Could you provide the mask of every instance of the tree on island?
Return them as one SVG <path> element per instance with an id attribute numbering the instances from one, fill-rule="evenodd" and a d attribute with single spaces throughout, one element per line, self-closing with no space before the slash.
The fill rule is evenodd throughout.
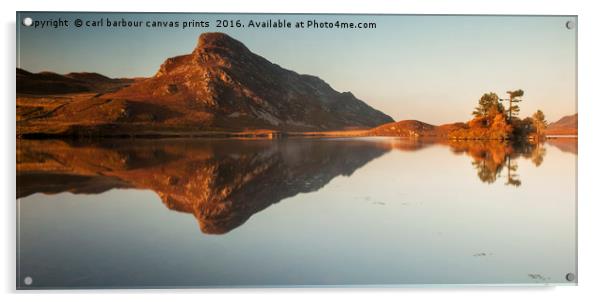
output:
<path id="1" fill-rule="evenodd" d="M 509 135 L 512 131 L 510 124 L 506 120 L 505 113 L 505 109 L 500 99 L 496 93 L 490 92 L 482 95 L 478 102 L 478 105 L 472 113 L 474 118 L 468 122 L 464 128 L 455 130 L 449 133 L 449 136 L 454 139 L 485 139 L 504 140 L 509 138 Z"/>
<path id="2" fill-rule="evenodd" d="M 514 114 L 518 114 L 520 110 L 519 106 L 515 103 L 521 102 L 522 100 L 516 98 L 521 97 L 524 95 L 524 91 L 521 89 L 517 89 L 519 90 L 509 91 L 505 92 L 509 95 L 509 100 L 508 98 L 509 103 L 508 112 L 508 121 L 512 121 Z"/>
<path id="3" fill-rule="evenodd" d="M 491 92 L 489 93 L 485 93 L 480 99 L 478 105 L 475 109 L 472 114 L 477 118 L 489 116 L 494 116 L 499 113 L 504 113 L 504 107 L 496 93 Z"/>
<path id="4" fill-rule="evenodd" d="M 533 125 L 538 136 L 542 136 L 544 132 L 548 125 L 548 122 L 546 121 L 544 113 L 540 110 L 537 110 L 532 116 Z"/>
<path id="5" fill-rule="evenodd" d="M 518 117 L 520 109 L 517 103 L 523 101 L 519 98 L 525 95 L 522 89 L 512 91 L 508 91 L 509 99 L 500 99 L 496 93 L 490 92 L 482 95 L 472 113 L 474 118 L 466 123 L 464 126 L 449 132 L 448 136 L 452 139 L 489 140 L 503 140 L 522 141 L 535 139 L 538 140 L 544 136 L 544 131 L 547 125 L 543 112 L 539 110 L 530 117 L 522 119 Z M 509 101 L 509 107 L 505 108 L 502 101 Z"/>
<path id="6" fill-rule="evenodd" d="M 538 141 L 545 137 L 545 130 L 547 126 L 547 122 L 545 118 L 545 114 L 541 110 L 537 110 L 532 116 L 521 119 L 515 117 L 511 122 L 513 130 L 512 136 L 515 140 L 519 140 L 526 139 Z"/>

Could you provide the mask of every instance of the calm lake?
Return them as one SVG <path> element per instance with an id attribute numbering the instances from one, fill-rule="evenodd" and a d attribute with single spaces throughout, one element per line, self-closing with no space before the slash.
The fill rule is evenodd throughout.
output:
<path id="1" fill-rule="evenodd" d="M 541 145 L 508 146 L 498 142 L 437 142 L 387 138 L 291 139 L 275 140 L 236 140 L 232 139 L 108 140 L 99 142 L 39 141 L 18 140 L 17 156 L 18 262 L 18 288 L 87 288 L 269 286 L 357 286 L 431 284 L 576 284 L 567 274 L 576 274 L 576 199 L 577 139 L 552 139 Z"/>

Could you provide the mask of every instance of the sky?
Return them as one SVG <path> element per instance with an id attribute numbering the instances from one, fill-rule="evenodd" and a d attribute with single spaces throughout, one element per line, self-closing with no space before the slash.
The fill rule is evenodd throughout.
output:
<path id="1" fill-rule="evenodd" d="M 520 89 L 525 91 L 519 116 L 526 117 L 541 108 L 549 121 L 555 121 L 563 116 L 577 113 L 576 84 L 577 28 L 568 29 L 567 21 L 578 22 L 575 16 L 492 16 L 366 15 L 268 15 L 246 14 L 166 14 L 30 13 L 17 13 L 17 21 L 29 16 L 35 21 L 68 19 L 71 26 L 38 28 L 17 23 L 17 66 L 33 72 L 48 71 L 63 73 L 78 71 L 96 72 L 112 77 L 151 77 L 166 58 L 189 53 L 194 49 L 199 35 L 204 32 L 224 32 L 241 41 L 252 51 L 283 67 L 300 73 L 318 76 L 338 91 L 350 91 L 358 98 L 398 120 L 415 119 L 434 124 L 441 124 L 468 120 L 482 93 L 493 92 L 505 97 L 505 91 Z M 248 28 L 248 20 L 261 21 L 283 19 L 292 22 L 314 20 L 321 22 L 375 22 L 376 29 L 288 29 Z M 74 20 L 91 21 L 103 18 L 113 20 L 180 21 L 180 28 L 140 28 L 74 27 Z M 216 28 L 216 21 L 223 20 L 240 20 L 246 28 Z M 181 29 L 182 21 L 209 21 L 210 27 Z"/>

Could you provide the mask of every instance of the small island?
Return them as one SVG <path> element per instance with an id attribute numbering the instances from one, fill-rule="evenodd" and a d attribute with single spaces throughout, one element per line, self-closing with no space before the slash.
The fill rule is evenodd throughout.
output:
<path id="1" fill-rule="evenodd" d="M 520 89 L 513 91 L 507 91 L 508 99 L 500 99 L 497 94 L 492 92 L 484 94 L 480 99 L 478 105 L 472 113 L 474 118 L 464 125 L 449 132 L 448 137 L 451 139 L 474 139 L 481 140 L 485 139 L 502 140 L 523 141 L 527 140 L 532 141 L 537 141 L 543 139 L 545 135 L 545 130 L 548 123 L 543 112 L 539 109 L 529 117 L 521 119 L 517 116 L 520 110 L 518 103 L 522 101 L 520 97 L 524 96 L 524 91 Z M 503 101 L 508 101 L 508 107 L 504 107 Z"/>

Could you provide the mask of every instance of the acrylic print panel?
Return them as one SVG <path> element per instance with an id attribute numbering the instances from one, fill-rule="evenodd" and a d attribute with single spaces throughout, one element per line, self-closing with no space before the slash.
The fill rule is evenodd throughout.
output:
<path id="1" fill-rule="evenodd" d="M 576 67 L 577 16 L 203 14 L 199 13 L 141 14 L 126 13 L 18 12 L 17 17 L 16 123 L 17 151 L 17 289 L 235 287 L 485 285 L 573 285 L 577 284 L 576 207 L 577 128 Z"/>

